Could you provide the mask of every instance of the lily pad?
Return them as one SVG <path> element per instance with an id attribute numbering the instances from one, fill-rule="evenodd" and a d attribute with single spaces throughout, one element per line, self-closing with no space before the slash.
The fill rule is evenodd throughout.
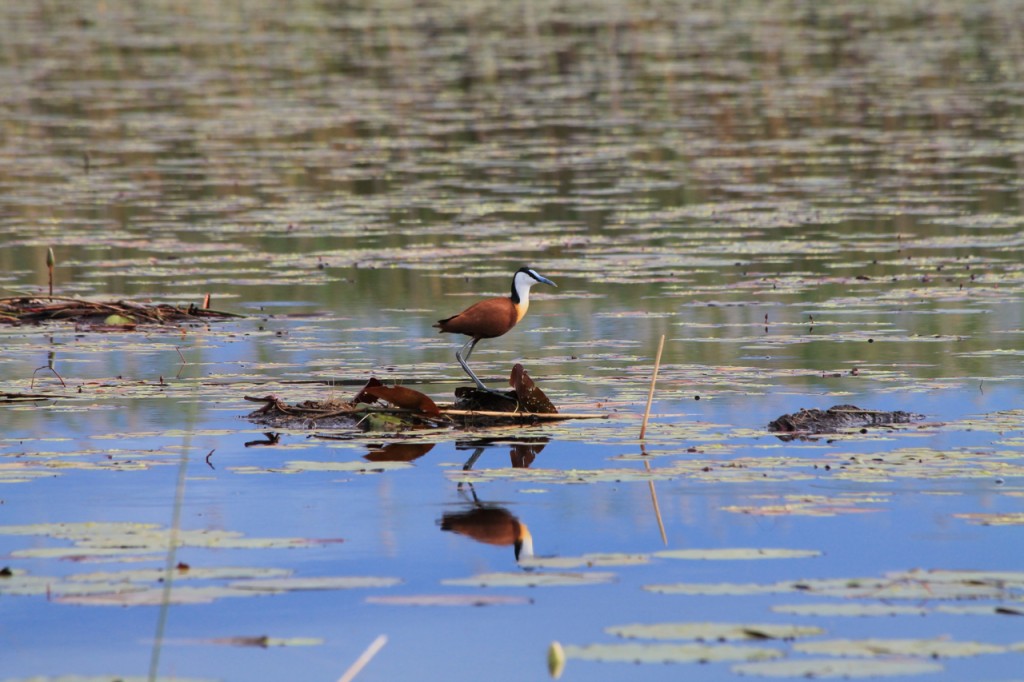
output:
<path id="1" fill-rule="evenodd" d="M 444 585 L 494 587 L 534 587 L 591 585 L 610 582 L 615 579 L 615 573 L 599 572 L 580 573 L 568 572 L 536 572 L 532 573 L 518 572 L 495 572 L 479 574 L 470 578 L 454 579 L 446 579 L 441 581 Z"/>
<path id="2" fill-rule="evenodd" d="M 594 644 L 586 646 L 565 645 L 564 650 L 566 658 L 592 661 L 659 664 L 664 663 L 703 663 L 729 661 L 759 661 L 775 659 L 783 656 L 782 652 L 775 649 L 738 646 L 733 645 L 683 644 L 652 644 L 629 643 L 625 644 Z"/>
<path id="3" fill-rule="evenodd" d="M 318 590 L 335 590 L 391 587 L 402 582 L 399 578 L 368 576 L 328 576 L 309 578 L 274 578 L 238 581 L 229 584 L 231 588 L 239 590 L 248 590 L 266 592 L 284 592 Z"/>
<path id="4" fill-rule="evenodd" d="M 809 604 L 781 604 L 771 607 L 774 612 L 803 616 L 836 617 L 857 617 L 864 616 L 868 617 L 914 615 L 925 615 L 929 612 L 927 608 L 917 606 L 873 603 L 811 603 Z"/>
<path id="5" fill-rule="evenodd" d="M 532 599 L 524 597 L 512 596 L 449 594 L 417 595 L 372 596 L 365 599 L 366 603 L 400 606 L 434 606 L 451 607 L 509 605 L 521 605 L 533 603 Z"/>
<path id="6" fill-rule="evenodd" d="M 946 658 L 975 656 L 984 654 L 1005 653 L 1008 649 L 1003 646 L 974 642 L 962 642 L 945 639 L 928 640 L 924 639 L 865 639 L 861 640 L 841 639 L 796 643 L 793 649 L 804 653 L 840 656 L 876 657 L 889 656 L 912 656 L 924 658 Z"/>
<path id="7" fill-rule="evenodd" d="M 801 550 L 770 548 L 723 548 L 719 549 L 689 549 L 656 551 L 653 555 L 660 558 L 694 560 L 747 560 L 809 558 L 821 556 L 822 552 L 815 550 Z"/>
<path id="8" fill-rule="evenodd" d="M 566 569 L 581 567 L 597 567 L 642 565 L 650 562 L 650 555 L 643 554 L 605 553 L 594 553 L 573 557 L 530 557 L 520 559 L 519 565 L 524 568 Z"/>
<path id="9" fill-rule="evenodd" d="M 818 627 L 777 624 L 745 624 L 702 622 L 681 622 L 675 623 L 639 624 L 607 627 L 604 631 L 616 636 L 633 639 L 676 639 L 706 641 L 791 640 L 797 638 L 820 635 L 826 631 Z"/>
<path id="10" fill-rule="evenodd" d="M 746 663 L 733 666 L 730 670 L 739 675 L 760 677 L 806 679 L 830 679 L 834 678 L 851 679 L 906 676 L 940 672 L 944 667 L 931 661 L 911 660 L 855 660 L 833 659 L 801 659 L 795 660 Z"/>

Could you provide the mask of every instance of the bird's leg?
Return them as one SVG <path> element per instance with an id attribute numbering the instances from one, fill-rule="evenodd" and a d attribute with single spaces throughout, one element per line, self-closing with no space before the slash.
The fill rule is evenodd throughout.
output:
<path id="1" fill-rule="evenodd" d="M 462 368 L 473 381 L 480 390 L 508 399 L 513 399 L 505 393 L 487 387 L 483 383 L 468 366 L 467 361 L 480 338 L 472 338 L 460 350 L 456 351 L 456 357 Z M 465 356 L 463 358 L 463 352 L 465 352 Z"/>
<path id="2" fill-rule="evenodd" d="M 465 372 L 474 382 L 479 389 L 486 391 L 490 391 L 468 366 L 467 361 L 479 339 L 472 337 L 460 350 L 456 351 L 456 358 Z M 465 352 L 465 360 L 463 357 L 463 352 Z"/>

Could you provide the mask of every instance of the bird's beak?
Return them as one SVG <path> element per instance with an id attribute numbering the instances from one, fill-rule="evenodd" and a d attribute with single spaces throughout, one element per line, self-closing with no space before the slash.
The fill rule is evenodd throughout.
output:
<path id="1" fill-rule="evenodd" d="M 557 285 L 552 281 L 542 276 L 538 276 L 538 281 L 552 286 L 557 288 Z"/>

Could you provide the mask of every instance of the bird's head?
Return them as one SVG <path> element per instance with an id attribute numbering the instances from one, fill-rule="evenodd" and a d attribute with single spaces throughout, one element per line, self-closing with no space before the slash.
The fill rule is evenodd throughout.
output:
<path id="1" fill-rule="evenodd" d="M 515 273 L 512 288 L 512 294 L 513 300 L 518 300 L 526 298 L 531 287 L 538 283 L 542 283 L 557 287 L 553 281 L 542 276 L 534 270 L 528 267 L 522 267 Z"/>

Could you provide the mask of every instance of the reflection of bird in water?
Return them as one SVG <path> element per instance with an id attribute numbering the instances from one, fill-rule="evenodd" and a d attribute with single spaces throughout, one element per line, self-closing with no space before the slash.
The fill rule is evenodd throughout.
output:
<path id="1" fill-rule="evenodd" d="M 462 334 L 471 337 L 456 353 L 456 358 L 463 369 L 479 389 L 505 397 L 503 393 L 487 388 L 468 366 L 468 360 L 476 344 L 482 339 L 496 338 L 503 335 L 513 328 L 525 315 L 528 309 L 530 288 L 539 282 L 555 286 L 553 282 L 527 267 L 522 267 L 514 274 L 511 296 L 490 298 L 478 302 L 454 316 L 439 321 L 434 326 L 442 332 Z"/>
<path id="2" fill-rule="evenodd" d="M 434 447 L 434 443 L 389 443 L 371 450 L 363 457 L 369 461 L 379 462 L 383 461 L 402 462 L 410 462 L 426 454 Z"/>
<path id="3" fill-rule="evenodd" d="M 456 450 L 464 450 L 471 447 L 475 450 L 463 466 L 464 471 L 471 470 L 486 448 L 506 444 L 510 446 L 510 459 L 512 468 L 528 468 L 533 462 L 535 458 L 545 447 L 549 439 L 543 438 L 526 439 L 511 441 L 498 438 L 483 438 L 470 441 L 456 442 Z"/>
<path id="4" fill-rule="evenodd" d="M 444 513 L 440 521 L 441 530 L 452 532 L 469 537 L 479 542 L 499 546 L 513 545 L 516 559 L 533 557 L 533 546 L 532 537 L 526 525 L 504 508 L 495 506 L 480 506 L 464 512 Z"/>

